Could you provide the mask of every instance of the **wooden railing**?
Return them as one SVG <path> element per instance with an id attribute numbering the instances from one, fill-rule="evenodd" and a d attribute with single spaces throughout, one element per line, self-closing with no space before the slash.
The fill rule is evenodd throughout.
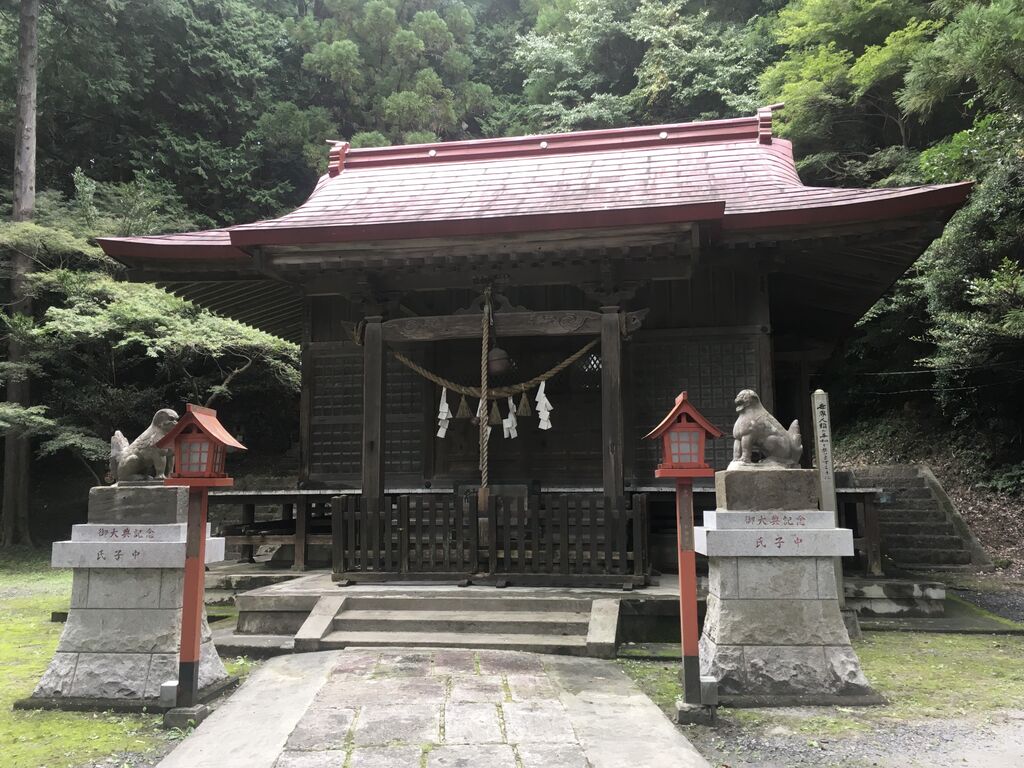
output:
<path id="1" fill-rule="evenodd" d="M 478 568 L 478 518 L 475 499 L 468 503 L 453 496 L 417 496 L 385 497 L 382 505 L 356 496 L 336 497 L 332 506 L 334 572 L 372 576 L 416 578 L 444 573 L 473 574 Z"/>
<path id="2" fill-rule="evenodd" d="M 595 494 L 571 494 L 524 497 L 492 497 L 482 515 L 474 498 L 463 498 L 452 495 L 428 495 L 385 497 L 381 504 L 351 496 L 337 497 L 332 501 L 334 578 L 368 581 L 435 578 L 442 574 L 480 582 L 557 585 L 644 585 L 649 571 L 647 500 L 643 494 L 609 501 Z"/>

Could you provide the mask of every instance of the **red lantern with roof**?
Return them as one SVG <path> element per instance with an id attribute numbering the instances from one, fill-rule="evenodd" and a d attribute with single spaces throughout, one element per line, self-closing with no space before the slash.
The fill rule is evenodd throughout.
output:
<path id="1" fill-rule="evenodd" d="M 234 481 L 225 473 L 225 456 L 228 451 L 247 450 L 226 429 L 219 421 L 214 410 L 188 403 L 184 415 L 175 426 L 157 445 L 161 448 L 174 447 L 174 467 L 167 484 L 197 486 L 230 486 Z"/>
<path id="2" fill-rule="evenodd" d="M 225 472 L 225 458 L 228 451 L 246 450 L 219 421 L 214 409 L 188 404 L 184 415 L 169 433 L 157 443 L 157 447 L 174 450 L 174 467 L 164 484 L 189 487 L 189 505 L 187 522 L 181 640 L 176 707 L 188 709 L 188 716 L 198 723 L 208 711 L 198 703 L 198 682 L 204 597 L 204 576 L 208 499 L 209 487 L 225 487 L 233 485 L 233 480 Z"/>
<path id="3" fill-rule="evenodd" d="M 724 433 L 711 423 L 691 404 L 685 391 L 676 398 L 674 407 L 658 425 L 644 439 L 662 438 L 662 460 L 655 472 L 657 478 L 689 478 L 713 476 L 714 470 L 705 461 L 706 438 L 720 438 Z"/>
<path id="4" fill-rule="evenodd" d="M 674 478 L 676 486 L 677 541 L 684 694 L 684 699 L 688 704 L 702 705 L 699 657 L 697 599 L 696 556 L 694 546 L 693 479 L 701 477 L 712 477 L 715 470 L 707 464 L 705 459 L 706 439 L 721 437 L 724 433 L 708 421 L 692 404 L 684 391 L 676 398 L 674 406 L 665 417 L 644 439 L 662 439 L 662 460 L 655 472 L 657 478 Z"/>

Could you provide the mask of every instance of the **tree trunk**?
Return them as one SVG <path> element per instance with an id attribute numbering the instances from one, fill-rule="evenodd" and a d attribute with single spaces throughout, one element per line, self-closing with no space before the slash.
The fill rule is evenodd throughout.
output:
<path id="1" fill-rule="evenodd" d="M 20 11 L 16 105 L 13 210 L 13 221 L 26 221 L 32 218 L 35 201 L 35 189 L 38 34 L 39 0 L 21 0 Z M 31 438 L 9 434 L 5 439 L 4 480 L 2 507 L 2 541 L 4 545 L 31 543 L 29 529 Z M 20 252 L 14 258 L 12 266 L 10 312 L 14 314 L 31 314 L 31 302 L 27 295 L 27 277 L 32 269 L 32 261 Z M 27 379 L 7 381 L 7 401 L 25 406 L 31 405 L 30 384 Z M 8 362 L 13 363 L 23 362 L 25 357 L 24 345 L 12 335 L 8 344 Z"/>
<path id="2" fill-rule="evenodd" d="M 30 220 L 33 216 L 36 192 L 36 130 L 38 35 L 39 0 L 21 0 L 20 12 L 16 107 L 13 214 L 13 221 Z"/>

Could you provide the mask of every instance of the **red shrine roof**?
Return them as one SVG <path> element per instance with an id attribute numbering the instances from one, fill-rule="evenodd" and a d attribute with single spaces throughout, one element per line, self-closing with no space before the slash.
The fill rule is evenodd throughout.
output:
<path id="1" fill-rule="evenodd" d="M 187 428 L 193 425 L 197 425 L 208 435 L 229 450 L 247 450 L 245 446 L 236 440 L 221 423 L 216 415 L 216 410 L 192 404 L 186 404 L 186 414 L 181 417 L 174 427 L 157 443 L 157 447 L 166 448 L 172 446 L 177 436 Z"/>
<path id="2" fill-rule="evenodd" d="M 673 407 L 660 423 L 645 435 L 643 439 L 651 439 L 661 435 L 676 422 L 680 415 L 685 413 L 689 418 L 713 438 L 721 437 L 724 433 L 699 412 L 688 398 L 687 392 L 683 391 L 676 397 Z"/>
<path id="3" fill-rule="evenodd" d="M 706 122 L 352 150 L 342 142 L 333 145 L 328 173 L 320 178 L 309 198 L 296 210 L 278 218 L 216 230 L 152 237 L 102 238 L 99 242 L 109 256 L 132 262 L 148 260 L 249 262 L 245 249 L 263 246 L 502 234 L 563 229 L 711 221 L 729 233 L 889 220 L 931 211 L 951 211 L 964 202 L 971 183 L 876 189 L 817 188 L 803 185 L 797 173 L 790 142 L 771 136 L 771 108 L 762 108 L 756 116 Z"/>

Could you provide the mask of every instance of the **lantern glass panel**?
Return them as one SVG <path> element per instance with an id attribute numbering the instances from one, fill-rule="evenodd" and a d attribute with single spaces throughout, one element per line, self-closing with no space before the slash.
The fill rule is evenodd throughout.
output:
<path id="1" fill-rule="evenodd" d="M 182 463 L 181 472 L 191 474 L 206 473 L 209 468 L 210 450 L 211 446 L 207 439 L 184 441 L 182 455 Z"/>
<path id="2" fill-rule="evenodd" d="M 670 460 L 672 464 L 678 465 L 683 464 L 696 464 L 700 462 L 699 439 L 699 432 L 692 430 L 677 430 L 669 433 Z"/>
<path id="3" fill-rule="evenodd" d="M 212 469 L 213 473 L 218 474 L 222 474 L 224 470 L 225 458 L 225 450 L 224 446 L 219 445 L 215 447 Z"/>

